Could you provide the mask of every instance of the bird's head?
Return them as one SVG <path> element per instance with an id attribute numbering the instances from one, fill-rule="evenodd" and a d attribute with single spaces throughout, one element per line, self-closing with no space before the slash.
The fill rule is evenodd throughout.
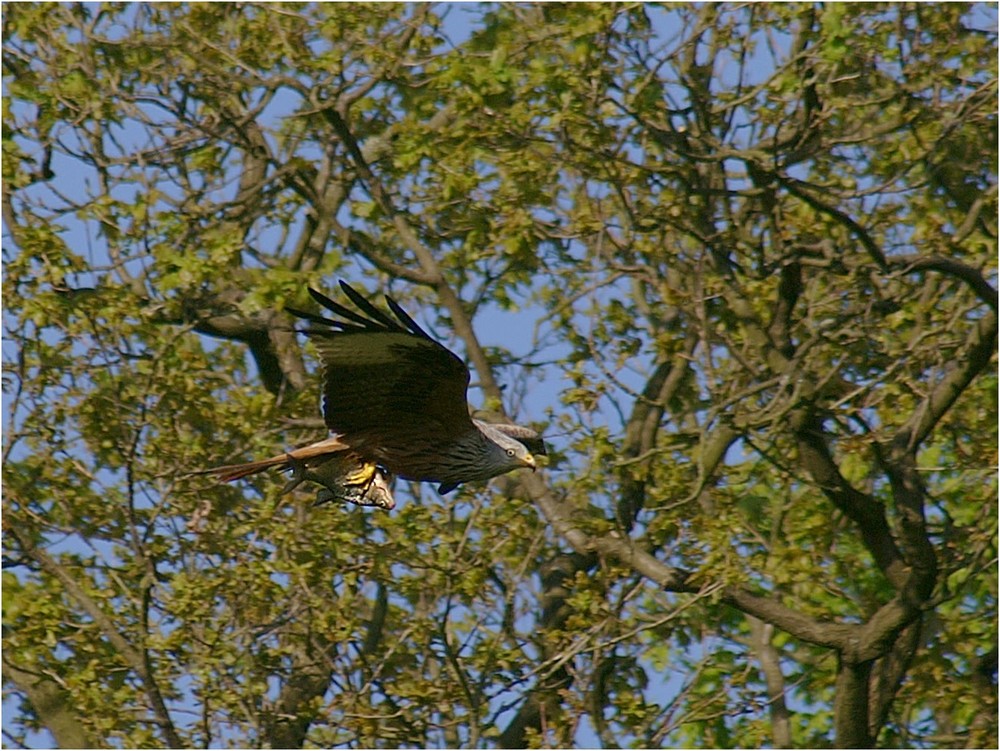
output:
<path id="1" fill-rule="evenodd" d="M 517 469 L 524 468 L 536 469 L 537 465 L 533 455 L 523 443 L 489 426 L 480 424 L 480 428 L 491 444 L 490 451 L 490 463 L 496 471 L 493 476 Z"/>

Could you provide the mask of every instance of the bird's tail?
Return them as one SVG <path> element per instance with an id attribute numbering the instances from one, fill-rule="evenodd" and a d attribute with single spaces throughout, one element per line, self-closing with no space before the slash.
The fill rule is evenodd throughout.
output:
<path id="1" fill-rule="evenodd" d="M 316 457 L 345 450 L 347 447 L 335 436 L 322 441 L 292 450 L 288 452 L 265 459 L 245 463 L 226 465 L 190 473 L 194 475 L 214 475 L 224 482 L 228 482 L 252 475 L 273 467 L 283 470 L 290 468 L 294 462 L 303 462 Z"/>
<path id="2" fill-rule="evenodd" d="M 293 451 L 261 460 L 244 463 L 226 465 L 190 472 L 189 476 L 212 475 L 224 482 L 229 482 L 258 473 L 270 468 L 275 467 L 283 470 L 289 467 L 291 461 L 295 459 L 295 455 L 298 450 Z"/>
<path id="3" fill-rule="evenodd" d="M 286 469 L 289 463 L 288 453 L 266 459 L 246 463 L 221 466 L 202 471 L 195 474 L 212 474 L 224 482 L 229 482 L 258 473 L 272 467 L 276 467 L 282 470 Z"/>

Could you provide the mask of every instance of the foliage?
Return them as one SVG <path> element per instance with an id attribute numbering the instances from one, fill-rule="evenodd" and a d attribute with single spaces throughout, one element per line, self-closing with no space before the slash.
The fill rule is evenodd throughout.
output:
<path id="1" fill-rule="evenodd" d="M 778 5 L 24 4 L 4 12 L 4 396 L 4 730 L 10 745 L 44 745 L 43 728 L 62 746 L 685 746 L 996 745 L 996 145 L 995 9 L 977 5 Z M 307 307 L 306 286 L 332 289 L 336 277 L 391 294 L 471 364 L 474 405 L 543 426 L 552 449 L 548 469 L 439 497 L 428 488 L 398 486 L 396 511 L 315 507 L 307 491 L 281 498 L 275 476 L 221 487 L 189 471 L 278 451 L 324 434 L 316 407 L 317 368 L 293 332 L 285 306 Z"/>

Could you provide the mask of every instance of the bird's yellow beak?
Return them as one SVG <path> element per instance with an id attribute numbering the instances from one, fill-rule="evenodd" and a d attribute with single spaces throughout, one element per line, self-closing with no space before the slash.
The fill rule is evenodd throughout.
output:
<path id="1" fill-rule="evenodd" d="M 524 460 L 525 466 L 530 467 L 533 471 L 537 471 L 537 463 L 532 455 L 528 454 L 528 455 Z"/>

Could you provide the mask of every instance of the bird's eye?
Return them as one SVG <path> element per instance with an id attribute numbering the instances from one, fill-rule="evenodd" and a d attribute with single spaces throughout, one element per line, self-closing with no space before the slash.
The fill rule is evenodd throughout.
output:
<path id="1" fill-rule="evenodd" d="M 515 452 L 513 449 L 509 448 L 506 451 L 507 456 L 512 458 L 515 456 Z"/>

